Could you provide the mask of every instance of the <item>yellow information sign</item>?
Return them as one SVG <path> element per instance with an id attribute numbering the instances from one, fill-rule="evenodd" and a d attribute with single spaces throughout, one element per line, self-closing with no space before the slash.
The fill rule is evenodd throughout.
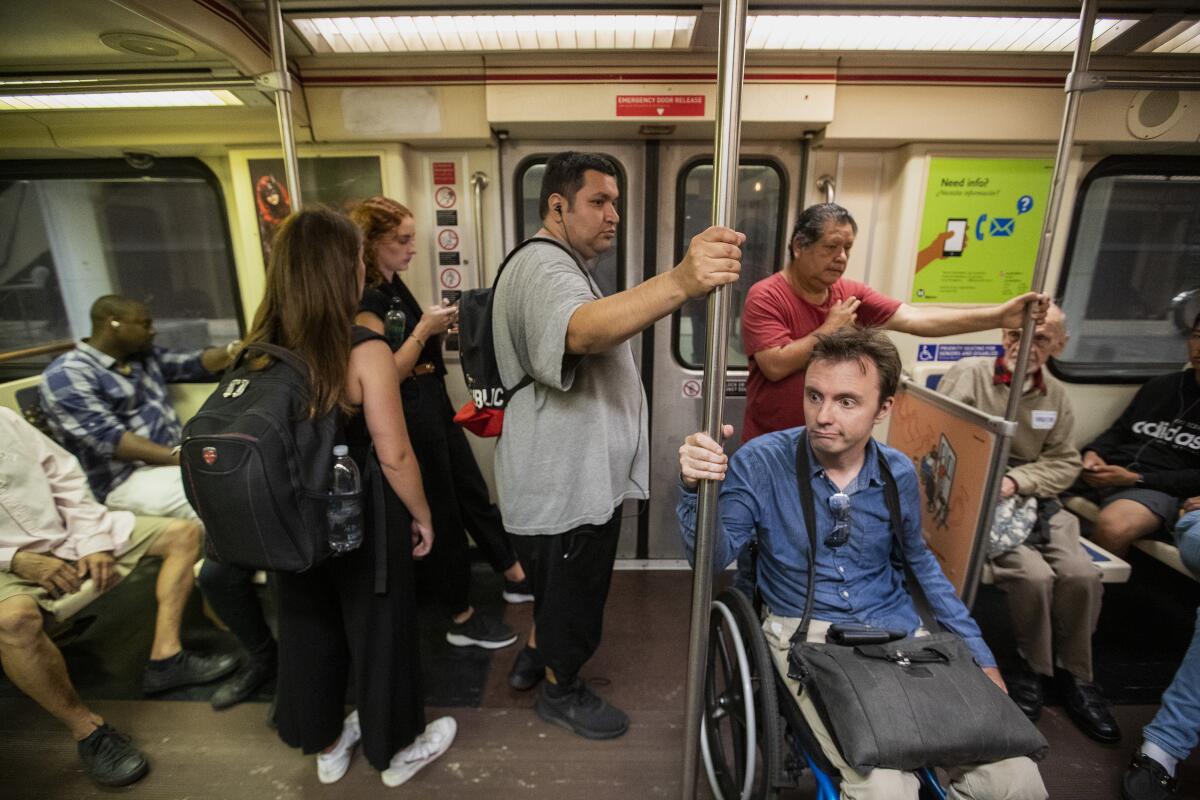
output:
<path id="1" fill-rule="evenodd" d="M 946 303 L 1000 303 L 1030 289 L 1053 168 L 1053 159 L 1010 158 L 988 159 L 958 158 L 931 158 L 919 241 L 921 247 L 916 256 L 912 301 Z"/>

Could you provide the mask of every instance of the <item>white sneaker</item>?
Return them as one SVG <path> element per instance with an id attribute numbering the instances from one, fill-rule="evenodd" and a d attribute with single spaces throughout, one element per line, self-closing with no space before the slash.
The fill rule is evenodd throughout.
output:
<path id="1" fill-rule="evenodd" d="M 317 758 L 318 778 L 322 784 L 331 784 L 340 780 L 347 773 L 355 745 L 361 740 L 361 730 L 357 708 L 346 717 L 341 735 L 333 750 L 327 753 L 318 753 Z"/>
<path id="2" fill-rule="evenodd" d="M 391 760 L 390 767 L 381 773 L 382 782 L 389 787 L 396 787 L 406 782 L 421 769 L 446 752 L 455 738 L 457 727 L 456 721 L 449 715 L 428 724 L 423 732 L 415 738 L 412 744 L 396 753 Z"/>

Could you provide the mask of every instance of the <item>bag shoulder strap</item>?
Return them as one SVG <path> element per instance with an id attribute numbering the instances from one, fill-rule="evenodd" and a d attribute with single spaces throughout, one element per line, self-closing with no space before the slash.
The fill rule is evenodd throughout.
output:
<path id="1" fill-rule="evenodd" d="M 884 486 L 885 500 L 891 521 L 891 527 L 893 534 L 893 551 L 892 559 L 896 566 L 903 569 L 909 594 L 925 627 L 930 631 L 937 632 L 942 630 L 942 626 L 938 623 L 903 550 L 902 541 L 903 518 L 898 489 L 895 479 L 888 465 L 883 450 L 877 446 L 879 469 Z"/>
<path id="2" fill-rule="evenodd" d="M 801 623 L 791 637 L 790 642 L 805 641 L 809 627 L 814 603 L 816 572 L 815 564 L 817 543 L 816 538 L 816 526 L 815 503 L 811 485 L 811 469 L 808 454 L 807 435 L 805 431 L 798 438 L 795 461 L 798 488 L 810 549 L 807 567 L 807 581 L 805 605 Z"/>
<path id="3" fill-rule="evenodd" d="M 256 341 L 245 344 L 238 360 L 240 363 L 242 356 L 251 351 L 259 352 L 269 356 L 285 364 L 300 374 L 306 380 L 310 380 L 310 371 L 308 365 L 302 358 L 292 351 L 283 347 L 265 342 Z"/>
<path id="4" fill-rule="evenodd" d="M 792 643 L 805 640 L 810 625 L 815 593 L 816 524 L 815 503 L 811 483 L 811 469 L 808 455 L 807 436 L 804 432 L 797 442 L 796 465 L 798 487 L 810 548 L 807 570 L 807 583 L 805 608 L 801 622 L 791 638 Z M 889 513 L 891 530 L 902 559 L 904 553 L 899 547 L 902 518 L 898 489 L 883 452 L 877 447 L 878 464 L 884 491 L 885 503 Z"/>

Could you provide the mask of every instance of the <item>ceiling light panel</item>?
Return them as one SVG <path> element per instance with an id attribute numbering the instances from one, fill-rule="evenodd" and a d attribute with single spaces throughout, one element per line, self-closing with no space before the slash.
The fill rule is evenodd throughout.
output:
<path id="1" fill-rule="evenodd" d="M 425 53 L 563 50 L 662 50 L 690 48 L 697 15 L 621 14 L 576 15 L 572 14 L 518 14 L 512 15 L 367 16 L 347 17 L 288 17 L 315 54 Z"/>
<path id="2" fill-rule="evenodd" d="M 234 106 L 245 105 L 237 96 L 227 90 L 189 90 L 185 91 L 109 92 L 105 93 L 65 93 L 61 94 L 0 96 L 0 111 L 27 111 L 97 109 Z"/>
<path id="3" fill-rule="evenodd" d="M 756 15 L 747 18 L 747 50 L 979 52 L 1064 53 L 1073 51 L 1079 22 L 1074 18 L 883 15 Z M 1099 47 L 1135 24 L 1137 20 L 1098 19 L 1094 25 L 1093 48 Z"/>
<path id="4" fill-rule="evenodd" d="M 1180 28 L 1175 34 L 1152 49 L 1151 52 L 1162 54 L 1185 54 L 1200 53 L 1200 22 L 1194 22 L 1190 24 L 1180 24 Z"/>

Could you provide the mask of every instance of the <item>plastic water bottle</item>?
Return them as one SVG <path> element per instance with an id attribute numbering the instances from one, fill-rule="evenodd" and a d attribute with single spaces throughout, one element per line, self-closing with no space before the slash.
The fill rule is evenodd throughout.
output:
<path id="1" fill-rule="evenodd" d="M 358 548 L 363 540 L 363 524 L 361 478 L 357 465 L 349 455 L 347 445 L 338 445 L 333 448 L 334 461 L 330 485 L 330 498 L 328 507 L 329 543 L 335 554 L 342 554 Z"/>
<path id="2" fill-rule="evenodd" d="M 393 352 L 399 349 L 406 337 L 406 315 L 400 307 L 401 298 L 395 296 L 391 301 L 391 306 L 387 312 L 384 321 L 384 334 Z"/>

